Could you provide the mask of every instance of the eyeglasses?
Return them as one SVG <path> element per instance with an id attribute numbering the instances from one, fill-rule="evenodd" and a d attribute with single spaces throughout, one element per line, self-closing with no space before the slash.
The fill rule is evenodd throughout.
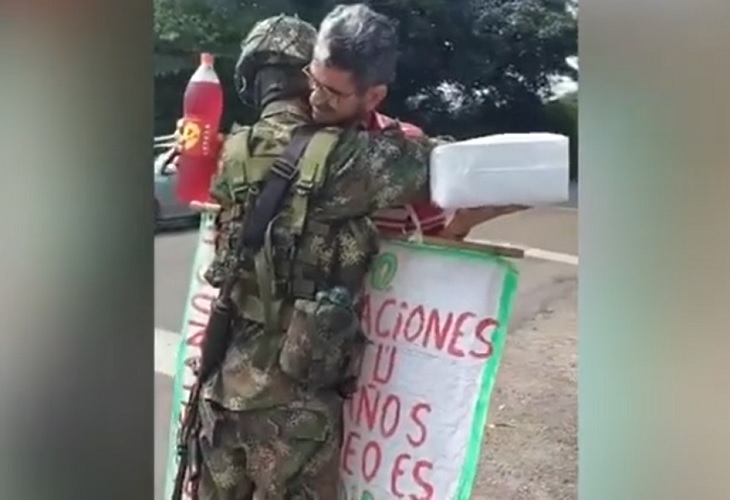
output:
<path id="1" fill-rule="evenodd" d="M 307 66 L 303 68 L 303 72 L 307 77 L 310 89 L 314 92 L 318 91 L 323 93 L 328 101 L 333 102 L 339 102 L 339 101 L 350 97 L 356 94 L 356 92 L 344 93 L 325 85 L 315 78 L 311 72 L 310 68 Z"/>

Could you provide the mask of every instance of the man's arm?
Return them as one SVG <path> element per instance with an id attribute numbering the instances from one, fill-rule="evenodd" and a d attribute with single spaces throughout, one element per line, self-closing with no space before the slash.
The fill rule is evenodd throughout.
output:
<path id="1" fill-rule="evenodd" d="M 408 204 L 414 200 L 427 198 L 429 193 L 429 163 L 431 153 L 436 146 L 453 141 L 447 138 L 408 137 L 398 128 L 393 127 L 380 131 L 369 132 L 349 130 L 344 132 L 328 159 L 329 174 L 322 191 L 319 209 L 325 217 L 331 214 L 336 218 L 354 217 L 368 214 L 383 208 Z"/>
<path id="2" fill-rule="evenodd" d="M 519 205 L 506 205 L 502 206 L 489 206 L 457 210 L 449 223 L 439 236 L 445 238 L 450 239 L 461 240 L 468 236 L 471 230 L 477 226 L 490 220 L 506 215 L 529 209 L 529 206 Z"/>

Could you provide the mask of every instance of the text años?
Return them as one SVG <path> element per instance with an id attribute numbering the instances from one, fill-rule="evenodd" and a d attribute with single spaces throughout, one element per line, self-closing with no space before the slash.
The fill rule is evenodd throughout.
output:
<path id="1" fill-rule="evenodd" d="M 381 481 L 387 481 L 390 492 L 394 498 L 407 498 L 411 500 L 433 500 L 434 488 L 429 477 L 434 465 L 428 460 L 418 459 L 416 450 L 428 440 L 428 428 L 425 420 L 432 410 L 431 405 L 424 402 L 406 405 L 397 394 L 382 391 L 376 384 L 371 383 L 361 387 L 345 405 L 345 411 L 352 425 L 345 437 L 342 445 L 341 466 L 343 472 L 351 476 L 357 474 L 369 484 L 377 478 Z M 384 445 L 398 433 L 405 434 L 405 439 L 411 450 L 399 452 L 390 463 L 385 463 Z M 415 485 L 419 491 L 414 492 L 409 485 Z"/>

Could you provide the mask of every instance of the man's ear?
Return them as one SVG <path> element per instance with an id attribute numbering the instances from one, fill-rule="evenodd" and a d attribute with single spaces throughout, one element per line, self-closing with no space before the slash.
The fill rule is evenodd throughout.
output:
<path id="1" fill-rule="evenodd" d="M 368 111 L 373 111 L 378 108 L 387 95 L 387 85 L 378 85 L 373 87 L 369 88 L 366 94 L 365 104 Z"/>

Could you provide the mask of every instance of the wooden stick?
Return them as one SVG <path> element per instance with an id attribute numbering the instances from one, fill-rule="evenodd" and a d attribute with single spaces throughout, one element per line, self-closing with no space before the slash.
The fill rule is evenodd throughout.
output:
<path id="1" fill-rule="evenodd" d="M 517 245 L 506 243 L 500 243 L 483 240 L 469 240 L 471 241 L 486 245 L 494 245 L 503 248 L 509 248 L 520 249 L 522 252 L 522 257 L 548 261 L 576 266 L 580 265 L 578 256 L 565 253 L 555 252 L 542 249 Z"/>
<path id="2" fill-rule="evenodd" d="M 511 258 L 523 258 L 525 253 L 523 248 L 517 247 L 513 245 L 509 245 L 498 243 L 470 240 L 461 241 L 429 236 L 424 236 L 416 240 L 424 243 L 455 248 L 487 252 L 498 255 Z M 413 241 L 413 238 L 408 236 L 402 236 L 400 237 L 391 237 L 390 239 L 405 241 Z"/>
<path id="3" fill-rule="evenodd" d="M 190 207 L 194 210 L 201 212 L 216 213 L 220 212 L 221 208 L 222 207 L 218 204 L 206 202 L 194 201 L 190 203 Z"/>

